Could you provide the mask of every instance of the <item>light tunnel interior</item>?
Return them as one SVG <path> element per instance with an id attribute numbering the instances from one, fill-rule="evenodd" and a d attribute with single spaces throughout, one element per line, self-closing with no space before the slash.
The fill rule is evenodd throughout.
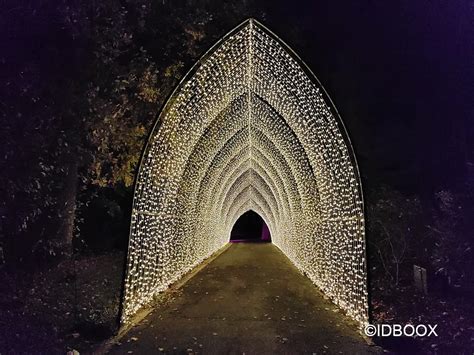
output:
<path id="1" fill-rule="evenodd" d="M 264 26 L 253 20 L 248 20 L 226 35 L 192 69 L 176 89 L 158 118 L 142 158 L 135 191 L 121 322 L 127 323 L 136 312 L 156 295 L 227 243 L 235 222 L 247 211 L 254 211 L 260 215 L 269 229 L 272 242 L 330 298 L 360 324 L 364 324 L 368 319 L 363 201 L 357 168 L 350 144 L 337 112 L 317 80 L 294 53 Z"/>

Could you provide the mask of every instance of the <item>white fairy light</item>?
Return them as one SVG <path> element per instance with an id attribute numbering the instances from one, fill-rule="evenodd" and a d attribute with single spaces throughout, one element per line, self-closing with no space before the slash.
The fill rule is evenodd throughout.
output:
<path id="1" fill-rule="evenodd" d="M 347 135 L 337 112 L 317 80 L 296 55 L 270 31 L 254 20 L 248 20 L 236 28 L 219 42 L 199 61 L 174 92 L 160 115 L 141 161 L 134 199 L 123 304 L 122 319 L 124 324 L 157 294 L 228 242 L 234 222 L 247 210 L 254 210 L 264 219 L 270 230 L 274 244 L 327 295 L 361 325 L 368 321 L 368 296 L 367 291 L 363 202 L 357 167 Z"/>

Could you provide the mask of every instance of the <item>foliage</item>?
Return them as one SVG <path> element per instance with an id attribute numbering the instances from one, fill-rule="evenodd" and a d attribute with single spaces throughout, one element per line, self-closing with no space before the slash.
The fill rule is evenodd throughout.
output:
<path id="1" fill-rule="evenodd" d="M 431 224 L 427 225 L 429 236 L 434 245 L 431 262 L 435 274 L 442 277 L 447 281 L 448 286 L 467 289 L 474 294 L 474 276 L 468 271 L 474 269 L 474 243 L 472 234 L 474 229 L 474 223 L 467 217 L 473 215 L 474 212 L 472 196 L 457 193 L 447 190 L 442 190 L 436 193 L 436 199 L 437 207 L 433 214 L 434 218 Z"/>
<path id="2" fill-rule="evenodd" d="M 413 260 L 413 251 L 415 247 L 415 242 L 418 237 L 419 224 L 421 213 L 421 207 L 418 197 L 408 197 L 404 196 L 399 192 L 384 185 L 379 191 L 373 192 L 369 199 L 370 203 L 367 208 L 368 228 L 369 237 L 368 242 L 369 254 L 375 256 L 376 263 L 373 267 L 381 267 L 385 273 L 392 281 L 395 285 L 399 285 L 401 268 Z"/>
<path id="3" fill-rule="evenodd" d="M 38 268 L 34 272 L 17 270 L 16 274 L 0 270 L 0 309 L 2 313 L 0 320 L 0 348 L 3 352 L 25 354 L 63 354 L 72 348 L 80 349 L 81 352 L 92 353 L 98 342 L 109 338 L 117 329 L 117 323 L 121 293 L 125 256 L 123 252 L 116 251 L 106 254 L 81 256 L 75 259 L 66 259 L 51 268 L 44 269 Z"/>
<path id="4" fill-rule="evenodd" d="M 78 131 L 81 123 L 76 117 L 82 110 L 77 106 L 79 85 L 74 85 L 77 76 L 81 54 L 78 41 L 74 36 L 74 29 L 67 17 L 57 15 L 65 8 L 61 2 L 54 1 L 46 3 L 32 4 L 26 2 L 4 3 L 5 8 L 0 24 L 3 36 L 1 54 L 2 69 L 0 84 L 0 108 L 2 153 L 0 157 L 0 187 L 1 191 L 0 206 L 5 260 L 25 259 L 34 251 L 39 254 L 54 255 L 58 252 L 55 236 L 63 207 L 60 196 L 65 185 L 64 177 L 68 171 L 70 157 L 76 156 L 75 136 L 69 133 Z"/>
<path id="5" fill-rule="evenodd" d="M 411 343 L 405 339 L 389 338 L 379 339 L 380 343 L 385 349 L 403 353 L 442 353 L 452 351 L 461 353 L 472 347 L 473 332 L 472 321 L 468 315 L 472 313 L 473 278 L 468 271 L 474 267 L 472 251 L 472 235 L 473 225 L 469 218 L 473 211 L 472 197 L 469 193 L 470 189 L 463 187 L 459 190 L 443 190 L 436 192 L 434 197 L 435 205 L 426 211 L 421 208 L 419 199 L 415 196 L 405 196 L 394 189 L 386 186 L 369 192 L 367 196 L 367 229 L 372 319 L 376 323 L 413 324 L 438 324 L 438 329 L 443 329 L 438 338 L 415 338 Z M 428 294 L 424 295 L 414 288 L 412 264 L 422 265 L 428 272 Z M 442 289 L 437 286 L 440 275 L 447 281 Z M 396 275 L 397 266 L 400 271 L 398 285 Z"/>

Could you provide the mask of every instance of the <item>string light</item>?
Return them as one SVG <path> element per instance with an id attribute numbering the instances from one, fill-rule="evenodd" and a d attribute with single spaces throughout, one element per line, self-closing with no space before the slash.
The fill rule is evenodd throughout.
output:
<path id="1" fill-rule="evenodd" d="M 315 77 L 292 51 L 274 34 L 254 20 L 248 20 L 229 33 L 204 56 L 178 86 L 160 115 L 142 159 L 135 192 L 123 304 L 122 322 L 126 324 L 139 308 L 229 241 L 231 230 L 236 220 L 246 211 L 253 210 L 262 216 L 270 229 L 273 243 L 328 296 L 362 326 L 368 319 L 363 201 L 357 167 L 347 135 L 336 110 Z"/>

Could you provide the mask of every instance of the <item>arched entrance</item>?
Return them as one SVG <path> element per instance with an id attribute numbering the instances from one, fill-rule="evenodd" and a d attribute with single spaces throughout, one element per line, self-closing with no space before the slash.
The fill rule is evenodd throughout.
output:
<path id="1" fill-rule="evenodd" d="M 361 325 L 368 321 L 364 219 L 362 191 L 356 162 L 350 142 L 339 114 L 316 77 L 293 51 L 273 33 L 255 20 L 247 20 L 229 33 L 203 56 L 176 88 L 159 116 L 142 157 L 135 189 L 123 303 L 122 322 L 126 323 L 145 304 L 184 274 L 227 243 L 234 223 L 245 211 L 253 210 L 265 220 L 270 230 L 273 243 L 327 295 Z"/>
<path id="2" fill-rule="evenodd" d="M 250 209 L 240 216 L 235 223 L 230 234 L 230 241 L 235 243 L 236 242 L 271 242 L 271 235 L 268 227 L 264 220 L 255 212 Z"/>

